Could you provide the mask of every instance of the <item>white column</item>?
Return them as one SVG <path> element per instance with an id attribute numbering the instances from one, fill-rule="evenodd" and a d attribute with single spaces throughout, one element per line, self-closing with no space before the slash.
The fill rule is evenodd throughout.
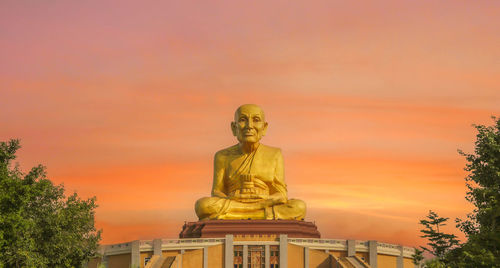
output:
<path id="1" fill-rule="evenodd" d="M 356 251 L 355 246 L 356 248 L 356 241 L 354 240 L 347 240 L 348 257 L 355 256 Z"/>
<path id="2" fill-rule="evenodd" d="M 185 251 L 184 249 L 181 249 L 178 262 L 178 267 L 181 268 L 183 267 L 183 255 Z"/>
<path id="3" fill-rule="evenodd" d="M 205 246 L 203 249 L 203 268 L 208 268 L 208 246 Z"/>
<path id="4" fill-rule="evenodd" d="M 265 268 L 270 268 L 270 245 L 265 245 Z"/>
<path id="5" fill-rule="evenodd" d="M 132 242 L 131 243 L 131 266 L 134 267 L 139 267 L 140 265 L 140 240 L 136 240 Z"/>
<path id="6" fill-rule="evenodd" d="M 159 255 L 161 258 L 162 254 L 162 239 L 154 239 L 153 242 L 153 254 L 155 255 Z"/>
<path id="7" fill-rule="evenodd" d="M 283 268 L 287 268 L 287 254 L 288 239 L 286 234 L 280 234 L 279 256 L 280 261 L 279 266 L 279 267 Z"/>
<path id="8" fill-rule="evenodd" d="M 398 246 L 399 251 L 400 249 L 400 254 L 397 258 L 397 268 L 402 268 L 404 267 L 403 254 L 403 246 L 399 245 L 401 246 Z"/>
<path id="9" fill-rule="evenodd" d="M 233 239 L 233 235 L 231 234 L 227 234 L 225 238 L 225 268 L 233 268 L 234 264 L 234 252 Z"/>
<path id="10" fill-rule="evenodd" d="M 369 265 L 373 268 L 378 268 L 377 261 L 377 254 L 378 256 L 377 247 L 377 241 L 373 240 L 371 240 L 367 243 L 369 243 Z"/>
<path id="11" fill-rule="evenodd" d="M 243 268 L 247 268 L 248 266 L 248 245 L 243 245 Z"/>

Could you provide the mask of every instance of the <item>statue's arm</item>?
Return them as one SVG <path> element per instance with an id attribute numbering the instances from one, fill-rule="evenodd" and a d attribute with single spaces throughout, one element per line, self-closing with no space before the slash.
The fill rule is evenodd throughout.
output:
<path id="1" fill-rule="evenodd" d="M 275 173 L 274 180 L 272 184 L 270 194 L 270 198 L 275 204 L 286 203 L 287 201 L 287 190 L 286 185 L 284 179 L 284 163 L 282 154 L 280 149 L 276 154 L 275 161 Z"/>
<path id="2" fill-rule="evenodd" d="M 227 195 L 225 194 L 224 177 L 224 168 L 225 158 L 223 154 L 224 153 L 218 152 L 215 154 L 214 161 L 214 172 L 213 179 L 212 196 L 216 197 L 227 198 Z"/>

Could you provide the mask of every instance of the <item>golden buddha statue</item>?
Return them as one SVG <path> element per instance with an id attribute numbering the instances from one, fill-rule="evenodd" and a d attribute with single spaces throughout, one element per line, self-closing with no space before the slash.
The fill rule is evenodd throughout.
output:
<path id="1" fill-rule="evenodd" d="M 282 153 L 280 149 L 264 145 L 259 142 L 265 134 L 268 126 L 262 109 L 256 105 L 247 104 L 241 106 L 236 110 L 234 120 L 231 124 L 233 135 L 237 137 L 239 144 L 230 147 L 217 152 L 214 159 L 214 173 L 211 197 L 205 197 L 198 200 L 195 205 L 195 211 L 200 220 L 211 219 L 290 219 L 303 220 L 306 212 L 306 207 L 304 202 L 300 200 L 287 198 L 287 189 L 284 180 L 284 170 Z"/>

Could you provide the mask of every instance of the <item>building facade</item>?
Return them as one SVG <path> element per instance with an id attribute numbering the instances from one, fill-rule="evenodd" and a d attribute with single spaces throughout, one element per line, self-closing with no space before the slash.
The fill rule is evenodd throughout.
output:
<path id="1" fill-rule="evenodd" d="M 221 238 L 156 239 L 152 240 L 138 240 L 126 243 L 101 246 L 100 251 L 100 257 L 92 259 L 88 264 L 89 268 L 105 267 L 112 268 L 126 268 L 130 267 L 151 268 L 282 268 L 344 267 L 385 268 L 415 268 L 411 256 L 415 253 L 415 248 L 373 241 L 308 238 L 290 238 L 286 235 L 252 236 L 227 235 Z"/>

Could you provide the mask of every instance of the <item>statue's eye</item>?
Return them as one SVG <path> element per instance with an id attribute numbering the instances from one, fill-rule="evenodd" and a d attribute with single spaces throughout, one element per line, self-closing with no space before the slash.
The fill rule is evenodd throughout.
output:
<path id="1" fill-rule="evenodd" d="M 244 117 L 243 117 L 239 119 L 239 122 L 245 122 L 248 120 Z"/>
<path id="2" fill-rule="evenodd" d="M 255 122 L 260 122 L 261 121 L 259 117 L 254 117 L 253 120 Z"/>

